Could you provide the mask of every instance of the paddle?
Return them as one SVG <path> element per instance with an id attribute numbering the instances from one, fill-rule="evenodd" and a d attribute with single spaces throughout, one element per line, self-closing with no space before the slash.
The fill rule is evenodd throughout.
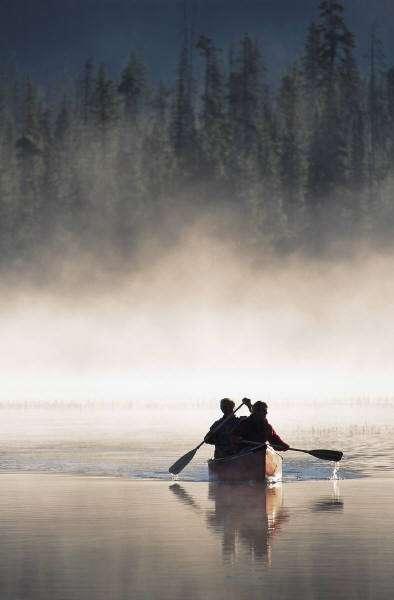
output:
<path id="1" fill-rule="evenodd" d="M 331 450 L 320 449 L 310 450 L 306 450 L 293 448 L 289 448 L 289 450 L 306 453 L 318 459 L 330 461 L 334 462 L 338 462 L 342 459 L 343 455 L 343 451 Z"/>
<path id="2" fill-rule="evenodd" d="M 317 449 L 315 450 L 307 450 L 292 448 L 288 448 L 288 450 L 306 453 L 311 455 L 316 458 L 329 461 L 335 462 L 339 462 L 343 456 L 343 452 L 334 450 Z M 254 442 L 246 440 L 242 440 L 242 442 L 247 444 L 256 446 L 256 448 L 265 445 L 258 442 Z"/>
<path id="3" fill-rule="evenodd" d="M 192 450 L 187 453 L 177 460 L 174 464 L 170 466 L 169 471 L 171 474 L 176 475 L 180 473 L 194 457 L 197 451 L 205 442 L 204 439 L 199 445 Z M 212 431 L 209 433 L 214 434 L 244 405 L 243 401 L 241 405 L 240 405 L 225 419 Z"/>

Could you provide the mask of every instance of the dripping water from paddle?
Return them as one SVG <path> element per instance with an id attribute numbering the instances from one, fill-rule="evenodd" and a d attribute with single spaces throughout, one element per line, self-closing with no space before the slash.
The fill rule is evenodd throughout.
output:
<path id="1" fill-rule="evenodd" d="M 339 462 L 335 462 L 334 465 L 333 472 L 330 478 L 330 480 L 334 481 L 338 481 L 339 480 L 338 471 L 339 473 L 340 464 Z"/>

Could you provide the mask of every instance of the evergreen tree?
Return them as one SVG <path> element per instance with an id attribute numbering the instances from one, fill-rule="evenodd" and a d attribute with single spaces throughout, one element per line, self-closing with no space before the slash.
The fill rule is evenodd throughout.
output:
<path id="1" fill-rule="evenodd" d="M 183 42 L 179 58 L 175 88 L 175 94 L 172 117 L 171 128 L 171 138 L 175 153 L 181 168 L 189 172 L 195 170 L 197 152 L 196 137 L 196 128 L 194 108 L 193 93 L 194 88 L 193 77 L 191 38 L 189 29 L 184 25 Z"/>
<path id="2" fill-rule="evenodd" d="M 105 65 L 101 63 L 95 81 L 93 99 L 93 105 L 94 123 L 101 136 L 101 141 L 105 144 L 112 125 L 118 120 L 118 106 L 114 83 L 107 77 L 107 73 Z"/>
<path id="3" fill-rule="evenodd" d="M 135 123 L 139 114 L 143 109 L 147 94 L 147 71 L 143 62 L 132 52 L 130 55 L 129 60 L 121 75 L 121 81 L 118 87 L 118 91 L 122 98 L 123 108 L 123 112 L 125 119 Z"/>
<path id="4" fill-rule="evenodd" d="M 55 157 L 54 153 L 52 123 L 51 111 L 48 105 L 41 104 L 39 107 L 39 124 L 42 152 L 41 156 L 42 160 L 42 172 L 40 184 L 40 193 L 41 197 L 39 218 L 40 224 L 41 236 L 44 240 L 51 229 L 51 225 L 56 218 L 59 208 L 57 200 L 57 193 L 55 167 Z"/>
<path id="5" fill-rule="evenodd" d="M 385 63 L 385 59 L 383 45 L 374 27 L 370 35 L 369 54 L 368 100 L 368 130 L 369 146 L 368 151 L 369 173 L 369 184 L 371 200 L 376 202 L 376 197 L 380 195 L 381 189 L 380 184 L 387 172 L 387 133 L 388 121 L 386 93 L 386 85 L 387 81 Z"/>
<path id="6" fill-rule="evenodd" d="M 317 126 L 319 115 L 320 99 L 321 77 L 321 28 L 312 22 L 308 30 L 304 53 L 302 59 L 302 64 L 304 83 L 304 116 L 306 120 L 305 124 L 309 131 L 309 133 L 314 130 Z"/>
<path id="7" fill-rule="evenodd" d="M 64 95 L 61 105 L 54 124 L 53 145 L 53 171 L 56 184 L 57 212 L 56 220 L 58 225 L 56 232 L 57 236 L 61 237 L 64 233 L 70 233 L 74 228 L 77 232 L 79 228 L 83 223 L 84 217 L 79 195 L 78 190 L 79 185 L 77 171 L 74 166 L 74 162 L 77 158 L 75 154 L 78 148 L 75 140 L 73 136 L 73 128 L 76 124 L 76 120 L 73 117 L 70 104 L 68 97 Z M 81 135 L 81 130 L 78 128 L 78 135 Z"/>
<path id="8" fill-rule="evenodd" d="M 204 166 L 203 174 L 206 178 L 214 175 L 218 177 L 223 176 L 229 143 L 228 129 L 226 116 L 224 71 L 220 58 L 219 51 L 214 45 L 211 39 L 201 35 L 196 45 L 205 61 L 204 92 L 202 98 L 201 122 L 200 135 Z"/>
<path id="9" fill-rule="evenodd" d="M 42 201 L 41 186 L 43 170 L 43 144 L 41 136 L 39 120 L 39 104 L 37 91 L 30 78 L 25 81 L 25 87 L 22 108 L 22 127 L 21 136 L 17 139 L 16 144 L 20 177 L 20 206 L 18 212 L 20 225 L 17 238 L 17 243 L 22 254 L 28 253 L 40 238 L 40 229 L 39 224 Z"/>
<path id="10" fill-rule="evenodd" d="M 78 98 L 79 114 L 82 121 L 83 125 L 87 126 L 90 122 L 93 114 L 95 71 L 93 60 L 89 59 L 85 63 L 83 72 L 78 82 Z"/>
<path id="11" fill-rule="evenodd" d="M 12 109 L 12 94 L 14 81 L 9 81 L 5 73 L 0 73 L 0 194 L 0 264 L 5 265 L 14 259 L 15 255 L 15 236 L 19 217 L 17 201 L 19 197 L 19 180 L 15 153 L 16 131 L 15 113 Z"/>
<path id="12" fill-rule="evenodd" d="M 56 120 L 55 127 L 54 135 L 56 142 L 60 144 L 64 142 L 69 131 L 71 126 L 71 119 L 69 106 L 68 99 L 66 95 L 64 95 L 60 110 Z"/>
<path id="13" fill-rule="evenodd" d="M 374 29 L 370 37 L 368 74 L 360 73 L 354 57 L 355 39 L 345 24 L 343 0 L 324 0 L 319 3 L 319 19 L 308 28 L 303 57 L 283 74 L 277 95 L 271 99 L 262 53 L 257 42 L 246 33 L 231 51 L 228 74 L 214 40 L 201 34 L 196 44 L 186 13 L 176 79 L 173 87 L 148 85 L 145 62 L 133 52 L 116 82 L 110 78 L 104 65 L 96 69 L 91 60 L 86 62 L 71 94 L 65 82 L 44 102 L 30 78 L 22 84 L 9 69 L 0 68 L 0 251 L 2 264 L 15 258 L 25 261 L 51 240 L 61 249 L 68 240 L 94 249 L 100 239 L 100 250 L 130 256 L 142 231 L 154 231 L 165 222 L 181 223 L 190 206 L 211 211 L 207 204 L 226 202 L 258 248 L 288 249 L 301 242 L 306 229 L 311 235 L 309 239 L 324 246 L 325 232 L 349 236 L 362 221 L 369 231 L 383 227 L 387 232 L 393 220 L 391 190 L 394 173 L 394 68 L 386 69 L 381 41 Z M 198 50 L 203 66 L 201 82 L 194 79 L 193 54 Z"/>
<path id="14" fill-rule="evenodd" d="M 391 171 L 393 175 L 394 171 L 394 67 L 391 67 L 387 72 L 386 78 L 387 98 L 387 107 L 388 129 L 388 161 L 391 166 Z"/>
<path id="15" fill-rule="evenodd" d="M 282 78 L 278 102 L 281 124 L 281 129 L 279 153 L 279 171 L 282 195 L 283 207 L 290 224 L 294 227 L 294 222 L 302 207 L 303 195 L 303 175 L 302 154 L 300 130 L 301 126 L 299 112 L 301 89 L 299 73 L 296 66 L 289 73 Z"/>
<path id="16" fill-rule="evenodd" d="M 260 51 L 257 42 L 253 41 L 246 33 L 241 42 L 239 52 L 236 58 L 231 59 L 231 68 L 229 82 L 229 109 L 230 123 L 233 135 L 233 143 L 236 143 L 237 149 L 245 156 L 256 155 L 259 143 L 259 126 L 261 119 L 263 80 L 263 68 Z"/>
<path id="17" fill-rule="evenodd" d="M 161 199 L 164 203 L 170 194 L 171 196 L 174 191 L 175 159 L 170 137 L 170 90 L 161 82 L 153 100 L 152 109 L 152 126 L 146 137 L 143 147 L 143 176 L 146 183 L 146 189 L 149 200 L 154 205 L 156 214 L 162 208 L 158 205 Z"/>
<path id="18" fill-rule="evenodd" d="M 320 48 L 318 44 L 318 34 L 314 26 L 309 30 L 309 46 L 306 54 L 309 58 L 306 64 L 307 81 L 311 84 L 314 76 L 319 85 L 318 115 L 314 116 L 313 129 L 310 139 L 309 155 L 308 196 L 312 206 L 322 205 L 328 198 L 332 197 L 337 188 L 345 185 L 346 180 L 347 160 L 346 136 L 341 118 L 341 93 L 340 86 L 342 73 L 345 65 L 353 64 L 352 52 L 354 47 L 354 38 L 346 26 L 343 16 L 343 4 L 338 0 L 325 0 L 320 3 L 320 18 L 318 26 L 320 39 Z M 313 74 L 313 68 L 318 64 L 318 74 Z"/>

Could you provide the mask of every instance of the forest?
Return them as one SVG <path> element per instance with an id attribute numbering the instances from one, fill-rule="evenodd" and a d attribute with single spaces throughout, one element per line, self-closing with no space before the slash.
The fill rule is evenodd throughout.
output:
<path id="1" fill-rule="evenodd" d="M 0 268 L 4 270 L 28 267 L 45 255 L 77 256 L 80 251 L 121 261 L 132 259 L 142 239 L 166 238 L 166 243 L 174 244 L 183 228 L 201 218 L 211 224 L 213 237 L 229 237 L 254 251 L 287 254 L 295 252 L 322 254 L 333 244 L 355 240 L 390 245 L 394 220 L 394 67 L 387 65 L 378 31 L 374 28 L 362 45 L 368 55 L 362 70 L 355 59 L 356 39 L 347 26 L 343 3 L 339 0 L 325 0 L 318 3 L 316 17 L 305 33 L 304 47 L 291 65 L 270 84 L 269 67 L 264 60 L 264 44 L 246 34 L 230 48 L 220 49 L 185 17 L 178 58 L 174 56 L 174 81 L 152 81 L 143 56 L 133 50 L 118 76 L 111 77 L 106 66 L 89 58 L 78 73 L 55 88 L 42 89 L 28 76 L 20 76 L 16 68 L 4 61 L 0 77 Z"/>

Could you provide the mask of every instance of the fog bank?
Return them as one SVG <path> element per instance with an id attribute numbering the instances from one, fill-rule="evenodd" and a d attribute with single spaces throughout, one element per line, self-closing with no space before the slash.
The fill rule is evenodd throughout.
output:
<path id="1" fill-rule="evenodd" d="M 66 286 L 64 272 L 60 284 L 40 289 L 20 286 L 16 289 L 3 289 L 0 317 L 1 336 L 0 401 L 67 401 L 80 400 L 109 404 L 116 400 L 128 400 L 142 406 L 148 403 L 209 402 L 224 396 L 293 400 L 392 395 L 394 388 L 392 364 L 394 300 L 393 255 L 359 249 L 346 258 L 316 259 L 298 255 L 281 259 L 268 256 L 243 256 L 240 248 L 227 242 L 220 243 L 200 226 L 188 230 L 175 246 L 162 252 L 160 259 L 153 260 L 149 250 L 142 252 L 137 265 L 132 265 L 128 274 L 101 281 L 88 269 L 85 287 Z M 81 268 L 82 258 L 67 267 L 72 281 L 72 272 Z"/>

